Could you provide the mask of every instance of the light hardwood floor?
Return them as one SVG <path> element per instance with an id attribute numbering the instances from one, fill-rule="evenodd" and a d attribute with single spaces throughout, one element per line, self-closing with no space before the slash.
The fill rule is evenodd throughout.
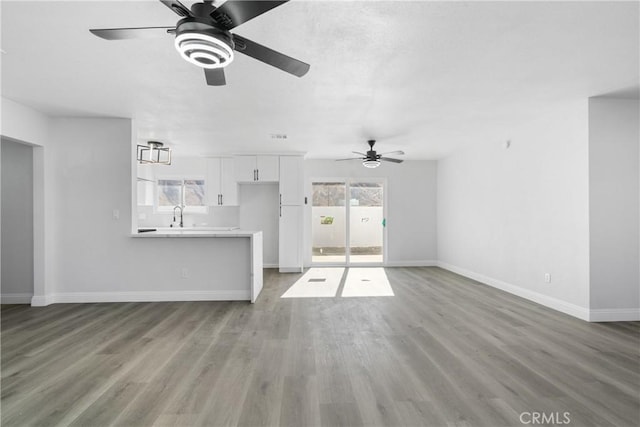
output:
<path id="1" fill-rule="evenodd" d="M 589 324 L 437 268 L 386 268 L 395 297 L 280 299 L 281 295 L 301 276 L 266 270 L 264 291 L 255 305 L 239 302 L 64 304 L 40 308 L 2 305 L 1 323 L 2 426 L 51 425 L 103 426 L 190 425 L 300 426 L 421 425 L 519 426 L 522 412 L 569 413 L 571 426 L 636 426 L 640 424 L 640 323 Z"/>

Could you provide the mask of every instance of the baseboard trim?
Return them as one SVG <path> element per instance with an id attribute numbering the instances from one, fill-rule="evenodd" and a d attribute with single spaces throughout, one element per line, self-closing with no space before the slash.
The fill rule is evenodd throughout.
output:
<path id="1" fill-rule="evenodd" d="M 304 270 L 303 269 L 302 267 L 282 267 L 280 268 L 279 269 L 279 273 L 300 273 Z"/>
<path id="2" fill-rule="evenodd" d="M 434 260 L 412 260 L 408 261 L 389 261 L 385 263 L 384 267 L 430 267 L 437 266 L 438 262 Z"/>
<path id="3" fill-rule="evenodd" d="M 264 263 L 266 264 L 263 264 L 263 268 L 279 268 L 279 264 L 275 263 L 277 264 Z"/>
<path id="4" fill-rule="evenodd" d="M 34 295 L 31 300 L 31 306 L 38 307 L 48 306 L 49 305 L 54 303 L 53 297 L 50 295 Z"/>
<path id="5" fill-rule="evenodd" d="M 91 303 L 114 302 L 159 302 L 182 301 L 227 301 L 250 300 L 250 291 L 241 290 L 221 291 L 166 291 L 144 292 L 87 292 L 59 293 L 50 295 L 46 297 L 34 297 L 32 300 L 32 306 L 42 306 L 54 303 Z"/>
<path id="6" fill-rule="evenodd" d="M 33 295 L 29 293 L 9 293 L 0 295 L 0 304 L 30 304 L 32 299 Z"/>
<path id="7" fill-rule="evenodd" d="M 440 261 L 436 264 L 441 268 L 480 282 L 487 285 L 526 299 L 585 321 L 592 321 L 589 309 L 552 297 L 505 282 L 456 266 Z"/>
<path id="8" fill-rule="evenodd" d="M 640 308 L 636 309 L 632 308 L 626 309 L 590 309 L 589 322 L 605 322 L 628 321 L 640 321 Z"/>

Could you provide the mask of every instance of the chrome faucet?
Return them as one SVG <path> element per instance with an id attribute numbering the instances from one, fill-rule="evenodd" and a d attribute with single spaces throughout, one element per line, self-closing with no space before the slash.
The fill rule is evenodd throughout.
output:
<path id="1" fill-rule="evenodd" d="M 178 205 L 174 207 L 173 214 L 173 222 L 171 225 L 173 228 L 173 225 L 176 221 L 176 209 L 179 209 L 180 211 L 180 221 L 179 225 L 182 229 L 183 227 L 183 207 L 179 205 Z"/>

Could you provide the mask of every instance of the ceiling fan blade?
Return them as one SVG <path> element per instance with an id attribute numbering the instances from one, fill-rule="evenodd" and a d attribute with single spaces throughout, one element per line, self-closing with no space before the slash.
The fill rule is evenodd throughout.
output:
<path id="1" fill-rule="evenodd" d="M 234 33 L 233 38 L 235 45 L 235 50 L 260 61 L 284 71 L 299 77 L 303 76 L 308 72 L 310 65 L 261 45 Z"/>
<path id="2" fill-rule="evenodd" d="M 210 14 L 216 23 L 218 27 L 228 30 L 232 29 L 243 23 L 248 21 L 288 1 L 289 0 L 279 1 L 261 1 L 239 0 L 228 0 Z"/>
<path id="3" fill-rule="evenodd" d="M 176 13 L 178 15 L 182 17 L 194 17 L 190 10 L 179 1 L 177 0 L 160 0 L 160 2 Z"/>
<path id="4" fill-rule="evenodd" d="M 214 86 L 224 86 L 226 83 L 224 69 L 220 68 L 215 69 L 204 69 L 207 85 Z"/>
<path id="5" fill-rule="evenodd" d="M 352 151 L 352 153 L 363 156 L 364 157 L 366 157 L 366 154 L 364 153 Z"/>
<path id="6" fill-rule="evenodd" d="M 102 29 L 90 29 L 89 31 L 93 34 L 101 38 L 108 40 L 137 39 L 145 39 L 162 37 L 175 32 L 175 27 L 140 27 L 138 28 L 124 28 Z"/>
<path id="7" fill-rule="evenodd" d="M 391 158 L 385 157 L 380 157 L 379 160 L 384 161 L 396 163 L 401 163 L 405 160 Z"/>
<path id="8" fill-rule="evenodd" d="M 382 153 L 380 153 L 381 156 L 386 155 L 392 154 L 393 155 L 402 155 L 406 154 L 403 152 L 405 151 L 399 150 L 395 151 Z"/>
<path id="9" fill-rule="evenodd" d="M 365 160 L 362 158 L 343 158 L 341 159 L 337 159 L 334 161 L 338 161 L 355 160 Z"/>

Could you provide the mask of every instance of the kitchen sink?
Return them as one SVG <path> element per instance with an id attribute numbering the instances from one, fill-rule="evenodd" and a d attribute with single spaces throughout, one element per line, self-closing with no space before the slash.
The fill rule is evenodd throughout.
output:
<path id="1" fill-rule="evenodd" d="M 173 231 L 189 232 L 190 231 L 230 231 L 240 229 L 236 225 L 231 227 L 182 227 L 184 228 L 176 227 L 159 227 L 156 229 L 160 232 Z"/>

